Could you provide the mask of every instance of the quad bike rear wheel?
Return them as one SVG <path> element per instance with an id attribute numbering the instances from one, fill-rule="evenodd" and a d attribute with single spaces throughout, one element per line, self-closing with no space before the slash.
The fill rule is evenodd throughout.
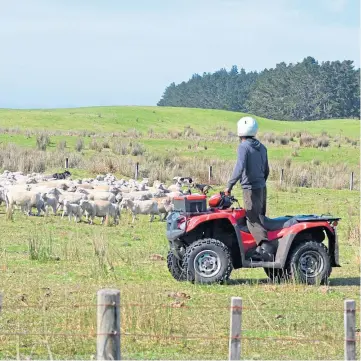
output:
<path id="1" fill-rule="evenodd" d="M 265 272 L 272 282 L 279 282 L 285 280 L 293 280 L 300 283 L 305 283 L 311 285 L 320 284 L 324 284 L 330 276 L 332 269 L 328 252 L 326 246 L 322 243 L 314 241 L 304 241 L 302 242 L 298 242 L 291 250 L 284 269 L 264 268 Z"/>
<path id="2" fill-rule="evenodd" d="M 187 280 L 192 282 L 205 284 L 218 283 L 222 283 L 229 279 L 232 269 L 232 262 L 230 252 L 227 246 L 219 240 L 209 238 L 205 239 L 201 239 L 195 242 L 188 247 L 184 256 L 183 262 L 186 273 Z"/>
<path id="3" fill-rule="evenodd" d="M 332 270 L 329 253 L 325 245 L 322 243 L 314 241 L 306 241 L 296 244 L 290 252 L 288 259 L 287 270 L 290 276 L 297 282 L 309 284 L 309 285 L 322 284 L 326 283 L 330 275 Z"/>
<path id="4" fill-rule="evenodd" d="M 176 257 L 171 250 L 168 252 L 167 259 L 167 264 L 169 272 L 170 272 L 174 279 L 178 281 L 185 281 L 186 279 L 186 273 L 183 266 L 183 262 Z"/>

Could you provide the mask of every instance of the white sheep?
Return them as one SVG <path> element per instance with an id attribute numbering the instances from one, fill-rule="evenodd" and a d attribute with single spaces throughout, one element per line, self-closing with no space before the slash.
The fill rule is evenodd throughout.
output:
<path id="1" fill-rule="evenodd" d="M 64 200 L 64 208 L 62 216 L 64 219 L 65 211 L 66 210 L 68 217 L 68 218 L 70 222 L 73 215 L 74 217 L 75 222 L 79 222 L 81 219 L 82 213 L 82 209 L 79 204 L 72 203 L 68 202 L 70 201 Z"/>
<path id="2" fill-rule="evenodd" d="M 79 204 L 82 199 L 87 199 L 87 195 L 83 193 L 77 192 L 62 192 L 59 196 L 59 204 L 63 205 L 65 200 L 66 200 L 71 203 Z"/>
<path id="3" fill-rule="evenodd" d="M 83 184 L 78 184 L 77 187 L 77 189 L 94 189 L 94 186 L 90 184 L 84 183 L 85 184 L 81 183 Z"/>
<path id="4" fill-rule="evenodd" d="M 4 188 L 0 186 L 0 205 L 4 202 L 6 204 L 5 188 Z"/>
<path id="5" fill-rule="evenodd" d="M 179 191 L 175 191 L 177 192 L 171 192 L 167 194 L 167 197 L 171 199 L 172 200 L 175 198 L 173 197 L 178 197 L 183 196 L 183 193 Z"/>
<path id="6" fill-rule="evenodd" d="M 168 190 L 172 192 L 180 192 L 182 189 L 182 184 L 178 182 L 175 184 L 173 184 L 168 187 Z"/>
<path id="7" fill-rule="evenodd" d="M 108 191 L 89 191 L 88 195 L 88 199 L 91 200 L 101 200 L 108 201 L 112 203 L 116 202 L 116 195 Z"/>
<path id="8" fill-rule="evenodd" d="M 11 189 L 6 192 L 6 196 L 7 210 L 12 214 L 14 210 L 13 207 L 16 206 L 20 207 L 22 212 L 24 212 L 28 215 L 31 215 L 31 208 L 36 207 L 38 211 L 38 216 L 43 208 L 43 201 L 41 198 L 41 192 L 36 192 L 24 190 Z"/>
<path id="9" fill-rule="evenodd" d="M 120 208 L 125 208 L 130 210 L 133 218 L 132 222 L 133 224 L 138 214 L 150 215 L 150 222 L 154 221 L 154 216 L 159 214 L 158 205 L 158 203 L 154 200 L 146 200 L 142 201 L 136 200 L 134 201 L 130 199 L 123 199 L 120 205 Z"/>
<path id="10" fill-rule="evenodd" d="M 104 191 L 108 192 L 110 188 L 111 187 L 107 184 L 98 184 L 93 186 L 94 191 L 102 191 L 100 192 Z"/>
<path id="11" fill-rule="evenodd" d="M 95 214 L 95 206 L 93 201 L 85 200 L 81 200 L 79 205 L 82 209 L 84 215 L 85 215 L 87 223 L 88 221 L 92 224 L 93 223 L 92 219 L 94 218 Z M 90 216 L 90 221 L 89 219 Z"/>
<path id="12" fill-rule="evenodd" d="M 60 198 L 61 192 L 56 188 L 52 188 L 54 189 L 50 189 L 43 197 L 45 204 L 45 215 L 48 216 L 49 214 L 49 209 L 52 209 L 54 215 L 56 215 L 57 210 L 59 201 L 59 196 Z"/>
<path id="13" fill-rule="evenodd" d="M 148 200 L 152 198 L 153 198 L 153 196 L 151 192 L 147 191 L 134 191 L 136 192 L 124 193 L 123 194 L 123 199 L 140 200 Z"/>
<path id="14" fill-rule="evenodd" d="M 83 209 L 87 208 L 89 210 L 88 214 L 90 219 L 90 223 L 93 224 L 94 217 L 102 217 L 101 223 L 103 224 L 107 216 L 113 218 L 115 224 L 118 224 L 121 215 L 120 212 L 120 208 L 118 204 L 115 204 L 105 200 L 97 200 L 95 201 L 89 201 L 87 202 L 83 201 L 82 203 Z"/>
<path id="15" fill-rule="evenodd" d="M 161 198 L 157 199 L 159 215 L 160 215 L 160 221 L 164 221 L 169 213 L 170 212 L 174 210 L 174 206 L 171 199 L 167 197 L 163 198 Z M 162 219 L 162 215 L 163 213 L 163 217 Z"/>

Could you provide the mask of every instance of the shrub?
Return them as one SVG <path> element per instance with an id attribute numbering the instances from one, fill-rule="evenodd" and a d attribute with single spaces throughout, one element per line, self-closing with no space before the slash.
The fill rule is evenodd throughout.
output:
<path id="1" fill-rule="evenodd" d="M 81 152 L 83 150 L 84 146 L 84 142 L 83 138 L 78 138 L 75 146 L 75 150 L 78 152 Z"/>
<path id="2" fill-rule="evenodd" d="M 45 151 L 47 147 L 50 143 L 50 137 L 45 133 L 41 133 L 37 135 L 36 141 L 37 145 L 37 149 L 40 150 Z"/>
<path id="3" fill-rule="evenodd" d="M 102 147 L 106 149 L 110 149 L 110 144 L 108 139 L 107 139 L 103 140 L 103 142 Z"/>
<path id="4" fill-rule="evenodd" d="M 123 155 L 128 155 L 130 152 L 127 146 L 120 141 L 118 140 L 112 142 L 112 148 L 111 146 L 112 151 L 114 154 Z"/>
<path id="5" fill-rule="evenodd" d="M 319 166 L 320 165 L 320 161 L 315 159 L 313 159 L 311 163 L 313 166 Z"/>
<path id="6" fill-rule="evenodd" d="M 319 143 L 318 147 L 328 147 L 329 145 L 329 139 L 325 137 L 319 140 Z"/>
<path id="7" fill-rule="evenodd" d="M 284 145 L 285 145 L 289 144 L 290 140 L 291 139 L 287 136 L 281 136 L 277 138 L 279 143 L 279 144 Z"/>
<path id="8" fill-rule="evenodd" d="M 66 147 L 66 141 L 60 141 L 57 145 L 57 149 L 60 151 L 64 151 Z"/>
<path id="9" fill-rule="evenodd" d="M 89 146 L 90 149 L 96 151 L 100 152 L 102 149 L 102 147 L 98 144 L 97 140 L 93 138 L 90 143 Z"/>
<path id="10" fill-rule="evenodd" d="M 264 135 L 263 133 L 262 140 L 265 142 L 271 143 L 275 143 L 276 139 L 276 137 L 274 133 L 265 133 Z"/>
<path id="11" fill-rule="evenodd" d="M 138 138 L 142 136 L 142 133 L 137 130 L 134 127 L 133 129 L 129 129 L 126 134 L 127 134 L 127 137 L 134 138 Z"/>
<path id="12" fill-rule="evenodd" d="M 195 130 L 191 127 L 190 126 L 186 126 L 184 129 L 183 134 L 186 137 L 188 137 L 196 135 L 196 134 Z"/>
<path id="13" fill-rule="evenodd" d="M 145 149 L 141 144 L 137 143 L 133 145 L 131 151 L 131 153 L 134 157 L 135 156 L 143 155 L 145 151 Z"/>
<path id="14" fill-rule="evenodd" d="M 289 157 L 285 159 L 285 166 L 286 168 L 290 168 L 292 163 L 292 159 L 293 158 Z"/>
<path id="15" fill-rule="evenodd" d="M 305 133 L 303 134 L 302 134 L 299 141 L 299 145 L 302 146 L 308 147 L 312 147 L 314 143 L 314 137 L 312 135 Z"/>

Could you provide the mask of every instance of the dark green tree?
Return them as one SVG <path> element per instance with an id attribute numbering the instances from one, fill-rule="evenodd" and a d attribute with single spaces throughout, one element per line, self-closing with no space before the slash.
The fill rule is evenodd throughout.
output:
<path id="1" fill-rule="evenodd" d="M 223 68 L 213 73 L 194 74 L 188 81 L 178 84 L 172 83 L 166 88 L 158 106 L 190 107 L 198 108 L 219 109 L 254 113 L 253 114 L 274 119 L 287 120 L 310 120 L 326 118 L 333 118 L 360 117 L 360 69 L 354 69 L 353 62 L 348 60 L 318 63 L 313 57 L 307 57 L 301 62 L 294 64 L 278 63 L 275 68 L 265 69 L 261 73 L 253 72 L 248 73 L 243 69 L 238 70 L 235 65 L 228 71 Z"/>

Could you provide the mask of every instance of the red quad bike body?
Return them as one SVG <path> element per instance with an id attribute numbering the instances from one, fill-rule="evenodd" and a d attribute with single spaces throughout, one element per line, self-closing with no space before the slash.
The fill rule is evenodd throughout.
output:
<path id="1" fill-rule="evenodd" d="M 264 225 L 268 232 L 268 237 L 275 250 L 273 262 L 253 261 L 252 256 L 257 246 L 247 227 L 245 210 L 241 207 L 235 208 L 230 206 L 238 200 L 221 194 L 218 198 L 222 200 L 218 206 L 214 206 L 215 202 L 211 198 L 207 207 L 205 195 L 191 195 L 174 198 L 174 211 L 167 216 L 167 236 L 170 247 L 167 260 L 169 272 L 179 281 L 186 280 L 203 283 L 222 283 L 228 279 L 233 269 L 262 267 L 269 278 L 276 280 L 291 278 L 297 281 L 309 284 L 321 284 L 326 282 L 330 275 L 333 267 L 340 267 L 338 246 L 337 227 L 339 217 L 320 215 L 305 215 L 287 216 L 270 219 L 266 217 Z"/>

